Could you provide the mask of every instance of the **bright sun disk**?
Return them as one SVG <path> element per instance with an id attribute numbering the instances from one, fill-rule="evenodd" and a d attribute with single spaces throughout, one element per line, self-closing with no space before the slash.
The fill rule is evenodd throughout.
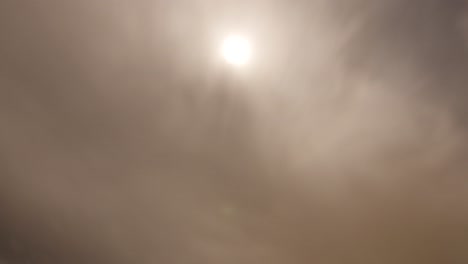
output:
<path id="1" fill-rule="evenodd" d="M 228 63 L 235 66 L 239 66 L 246 65 L 250 61 L 252 53 L 252 49 L 250 41 L 246 38 L 240 35 L 230 35 L 224 39 L 222 44 L 221 51 L 223 57 L 226 61 Z"/>

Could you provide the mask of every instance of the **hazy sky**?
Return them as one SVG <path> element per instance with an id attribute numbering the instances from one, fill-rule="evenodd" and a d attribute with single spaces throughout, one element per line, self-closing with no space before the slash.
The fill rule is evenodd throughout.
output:
<path id="1" fill-rule="evenodd" d="M 347 263 L 372 264 L 455 264 L 468 262 L 467 99 L 468 72 L 466 10 L 462 0 L 321 0 L 299 1 L 273 0 L 81 0 L 0 0 L 0 263 L 15 264 L 197 263 L 340 264 Z M 224 38 L 233 34 L 247 38 L 251 46 L 251 60 L 239 66 L 227 64 L 219 52 Z"/>

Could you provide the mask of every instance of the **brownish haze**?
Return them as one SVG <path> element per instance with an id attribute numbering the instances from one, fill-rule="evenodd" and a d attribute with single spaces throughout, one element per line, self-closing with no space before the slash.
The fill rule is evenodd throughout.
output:
<path id="1" fill-rule="evenodd" d="M 463 0 L 147 0 L 0 0 L 0 264 L 428 264 L 468 264 L 468 114 L 468 27 Z M 238 70 L 221 62 L 217 46 L 221 37 L 233 30 L 247 31 L 256 47 L 252 64 Z"/>

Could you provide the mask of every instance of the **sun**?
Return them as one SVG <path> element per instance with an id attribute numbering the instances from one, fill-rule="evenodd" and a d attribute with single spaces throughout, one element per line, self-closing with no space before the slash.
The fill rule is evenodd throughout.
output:
<path id="1" fill-rule="evenodd" d="M 221 47 L 221 54 L 227 63 L 236 66 L 243 66 L 249 63 L 251 59 L 252 55 L 252 45 L 248 38 L 241 35 L 233 34 L 226 37 L 223 41 Z"/>

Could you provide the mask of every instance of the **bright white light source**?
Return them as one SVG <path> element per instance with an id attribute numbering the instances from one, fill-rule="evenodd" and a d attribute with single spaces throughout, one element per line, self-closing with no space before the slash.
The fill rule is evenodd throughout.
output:
<path id="1" fill-rule="evenodd" d="M 222 44 L 221 51 L 223 56 L 227 63 L 237 66 L 241 66 L 246 64 L 250 61 L 252 53 L 252 49 L 250 41 L 246 38 L 242 36 L 238 35 L 232 35 L 225 38 Z"/>

